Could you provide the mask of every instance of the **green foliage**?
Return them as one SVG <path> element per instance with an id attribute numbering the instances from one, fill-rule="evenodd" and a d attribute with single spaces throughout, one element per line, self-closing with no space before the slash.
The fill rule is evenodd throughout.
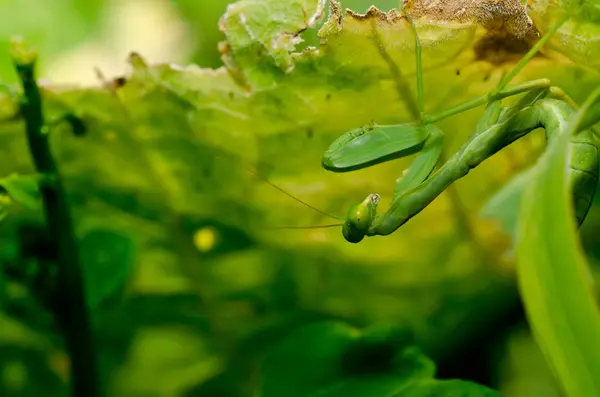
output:
<path id="1" fill-rule="evenodd" d="M 0 369 L 3 375 L 0 381 L 0 391 L 1 395 L 15 397 L 27 397 L 37 395 L 43 395 L 61 397 L 66 397 L 62 380 L 55 374 L 48 371 L 46 359 L 41 352 L 34 348 L 21 347 L 4 343 L 0 345 Z M 28 382 L 28 379 L 35 379 L 37 382 Z"/>
<path id="2" fill-rule="evenodd" d="M 79 245 L 83 262 L 83 270 L 85 281 L 85 288 L 88 306 L 92 309 L 96 308 L 104 301 L 109 298 L 122 287 L 128 277 L 134 262 L 135 247 L 131 238 L 113 230 L 96 228 L 89 231 L 82 236 Z"/>
<path id="3" fill-rule="evenodd" d="M 39 187 L 40 177 L 36 175 L 34 176 L 12 174 L 8 176 L 0 179 L 0 187 L 4 189 L 10 198 L 17 203 L 31 210 L 35 210 L 39 208 L 39 200 L 40 196 Z"/>
<path id="4" fill-rule="evenodd" d="M 2 194 L 0 194 L 0 221 L 4 219 L 8 214 L 9 213 L 9 209 L 8 209 L 11 203 L 11 202 L 10 198 L 6 195 Z"/>
<path id="5" fill-rule="evenodd" d="M 489 389 L 469 382 L 459 381 L 441 381 L 433 380 L 436 365 L 428 359 L 413 345 L 410 333 L 402 329 L 376 326 L 361 332 L 357 329 L 341 323 L 328 322 L 311 324 L 299 329 L 274 348 L 267 356 L 262 366 L 261 379 L 258 396 L 263 397 L 287 396 L 294 397 L 329 397 L 354 396 L 358 397 L 409 396 L 415 397 L 436 396 L 493 397 L 502 395 Z"/>
<path id="6" fill-rule="evenodd" d="M 517 230 L 520 217 L 522 197 L 525 189 L 536 175 L 533 168 L 521 172 L 515 176 L 509 181 L 485 203 L 481 210 L 482 217 L 498 218 L 502 223 L 503 228 L 509 233 L 514 241 L 516 242 Z"/>
<path id="7" fill-rule="evenodd" d="M 496 395 L 470 382 L 433 380 L 433 360 L 445 359 L 467 347 L 485 324 L 493 324 L 516 299 L 511 264 L 497 260 L 507 249 L 497 241 L 505 236 L 475 215 L 476 209 L 516 171 L 530 165 L 542 146 L 535 139 L 519 142 L 485 163 L 395 234 L 349 247 L 338 229 L 272 231 L 271 227 L 325 224 L 324 217 L 298 204 L 246 171 L 250 167 L 305 201 L 337 216 L 368 193 L 381 192 L 384 204 L 407 161 L 399 161 L 343 175 L 324 172 L 320 163 L 323 152 L 342 132 L 373 122 L 391 124 L 413 121 L 408 99 L 396 91 L 393 73 L 381 54 L 382 49 L 397 62 L 409 93 L 414 91 L 414 43 L 408 28 L 395 13 L 365 12 L 372 2 L 355 0 L 336 4 L 318 21 L 318 1 L 243 1 L 230 8 L 218 33 L 217 21 L 228 2 L 220 1 L 177 1 L 184 22 L 200 33 L 188 35 L 201 43 L 193 60 L 216 68 L 149 63 L 145 54 L 130 56 L 131 72 L 111 87 L 63 87 L 48 83 L 43 86 L 47 120 L 58 120 L 71 113 L 85 125 L 86 135 L 76 138 L 66 124 L 50 127 L 50 140 L 64 178 L 76 224 L 84 263 L 103 375 L 111 396 L 150 395 L 222 396 L 245 397 L 255 393 L 255 373 L 265 351 L 298 328 L 318 320 L 332 320 L 364 325 L 396 319 L 416 334 L 415 342 L 432 356 L 431 360 L 402 342 L 390 344 L 400 364 L 393 371 L 353 378 L 336 366 L 346 348 L 378 345 L 367 340 L 374 336 L 340 324 L 334 336 L 308 334 L 304 345 L 282 342 L 299 361 L 281 357 L 268 380 L 271 394 L 295 382 L 324 395 L 391 392 L 400 387 L 406 395 Z M 482 60 L 474 45 L 483 32 L 475 25 L 417 21 L 424 47 L 426 111 L 437 111 L 490 91 L 509 66 Z M 11 285 L 3 289 L 0 337 L 10 344 L 32 346 L 14 351 L 37 368 L 20 391 L 64 393 L 64 375 L 53 354 L 61 343 L 47 313 L 31 304 L 28 294 Z M 14 21 L 1 27 L 39 45 L 41 66 L 81 37 L 96 34 L 99 2 L 63 1 L 36 9 L 50 22 L 13 26 Z M 31 163 L 17 111 L 18 101 L 12 94 L 0 97 L 0 176 L 32 174 Z M 540 58 L 527 67 L 518 80 L 547 77 L 580 102 L 600 81 L 600 76 L 567 64 Z M 447 149 L 450 154 L 473 132 L 479 109 L 438 124 L 448 133 Z M 0 236 L 3 247 L 16 246 L 16 237 L 10 233 L 26 218 L 25 209 L 10 205 L 11 216 L 3 220 Z M 0 63 L 0 76 L 12 82 L 14 72 Z M 218 61 L 217 41 L 223 38 L 224 68 Z M 373 3 L 386 10 L 398 4 L 387 0 Z M 72 9 L 64 12 L 67 3 L 81 8 L 81 20 Z M 311 39 L 308 49 L 298 38 Z M 327 366 L 318 370 L 317 360 Z M 357 10 L 346 13 L 341 6 Z"/>
<path id="8" fill-rule="evenodd" d="M 337 364 L 341 357 L 351 344 L 359 338 L 359 333 L 346 325 L 337 323 L 322 323 L 324 324 L 311 325 L 301 328 L 279 345 L 266 359 L 263 365 L 260 395 L 266 397 L 288 394 L 292 397 L 308 396 L 313 391 L 326 386 L 329 382 L 343 376 Z"/>
<path id="9" fill-rule="evenodd" d="M 535 176 L 525 191 L 520 212 L 517 249 L 519 284 L 532 328 L 540 345 L 556 372 L 567 395 L 575 397 L 600 394 L 600 383 L 596 375 L 600 369 L 600 356 L 597 342 L 600 338 L 600 314 L 594 289 L 590 282 L 589 267 L 581 248 L 573 221 L 574 213 L 571 202 L 571 191 L 566 177 L 569 170 L 570 156 L 568 140 L 570 133 L 565 133 L 550 144 L 535 169 Z M 572 134 L 576 128 L 574 123 Z"/>

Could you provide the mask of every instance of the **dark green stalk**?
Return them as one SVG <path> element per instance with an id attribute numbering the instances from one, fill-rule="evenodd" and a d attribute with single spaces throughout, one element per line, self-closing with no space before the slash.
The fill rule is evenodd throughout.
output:
<path id="1" fill-rule="evenodd" d="M 36 52 L 28 49 L 20 41 L 13 41 L 12 57 L 23 88 L 23 97 L 21 110 L 25 123 L 27 141 L 36 171 L 46 177 L 40 185 L 43 206 L 57 268 L 56 290 L 52 304 L 53 310 L 64 337 L 66 348 L 71 360 L 71 369 L 70 374 L 73 397 L 97 397 L 101 395 L 99 387 L 96 358 L 93 346 L 91 328 L 86 305 L 83 279 L 77 243 L 73 230 L 69 207 L 58 169 L 51 153 L 47 128 L 44 121 L 41 96 L 35 77 Z"/>

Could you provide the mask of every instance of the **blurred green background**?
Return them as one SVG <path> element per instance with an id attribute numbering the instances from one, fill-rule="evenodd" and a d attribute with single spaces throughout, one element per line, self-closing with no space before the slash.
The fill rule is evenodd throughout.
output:
<path id="1" fill-rule="evenodd" d="M 245 170 L 244 163 L 210 149 L 189 154 L 179 141 L 163 151 L 140 152 L 110 139 L 123 125 L 118 115 L 107 114 L 102 136 L 60 147 L 84 252 L 101 253 L 95 246 L 108 243 L 90 230 L 108 225 L 126 235 L 123 251 L 133 251 L 129 277 L 120 297 L 93 312 L 104 380 L 110 396 L 250 396 L 258 363 L 269 347 L 300 325 L 323 319 L 341 319 L 357 326 L 391 323 L 412 328 L 421 347 L 439 364 L 438 377 L 468 379 L 494 387 L 509 397 L 560 396 L 549 369 L 528 331 L 516 289 L 513 264 L 504 234 L 493 224 L 476 216 L 483 202 L 515 171 L 534 161 L 530 154 L 539 152 L 539 135 L 526 140 L 477 170 L 394 235 L 351 247 L 343 241 L 338 228 L 307 231 L 272 231 L 269 226 L 326 224 L 327 220 L 291 200 Z M 218 0 L 0 0 L 0 81 L 10 85 L 17 81 L 8 56 L 8 38 L 19 33 L 40 50 L 39 76 L 53 85 L 99 86 L 96 68 L 109 79 L 128 72 L 127 55 L 133 50 L 149 61 L 217 68 L 222 65 L 217 44 L 225 38 L 217 25 L 229 2 Z M 351 175 L 330 175 L 320 168 L 320 154 L 340 131 L 322 133 L 301 128 L 252 140 L 241 136 L 233 154 L 248 159 L 272 180 L 306 201 L 337 214 L 368 192 L 364 187 L 390 190 L 402 167 L 392 165 Z M 5 281 L 0 299 L 0 396 L 64 396 L 65 363 L 59 337 L 51 329 L 47 314 L 33 304 L 33 298 L 18 284 Z M 1 176 L 31 168 L 22 140 L 11 126 L 0 128 Z M 531 68 L 524 75 L 551 78 L 579 101 L 589 89 L 576 82 L 591 77 L 574 67 L 557 67 L 550 61 Z M 485 65 L 458 80 L 457 100 L 493 87 L 496 65 Z M 592 264 L 600 257 L 597 229 L 600 224 L 600 202 L 597 198 L 581 233 Z M 449 146 L 455 149 L 474 127 L 478 111 L 439 124 L 449 135 Z M 15 230 L 24 222 L 37 221 L 25 211 L 16 211 L 1 224 L 1 244 L 9 250 L 16 245 Z M 148 164 L 172 161 L 180 159 L 178 175 L 190 185 L 177 184 L 158 171 L 153 177 L 144 177 Z M 372 3 L 384 10 L 396 7 L 396 0 L 345 0 L 342 5 L 363 13 Z M 181 127 L 167 117 L 156 128 L 176 134 Z M 435 85 L 430 83 L 429 101 L 444 102 Z M 317 45 L 316 28 L 304 34 L 308 44 Z M 105 272 L 115 271 L 110 257 L 94 260 L 107 266 Z M 226 146 L 228 138 L 207 134 L 210 140 Z M 247 154 L 251 145 L 259 145 L 258 155 Z M 164 207 L 163 199 L 167 196 L 176 209 Z M 154 111 L 176 112 L 166 105 Z M 471 91 L 459 85 L 476 85 Z M 82 100 L 75 95 L 65 102 Z"/>

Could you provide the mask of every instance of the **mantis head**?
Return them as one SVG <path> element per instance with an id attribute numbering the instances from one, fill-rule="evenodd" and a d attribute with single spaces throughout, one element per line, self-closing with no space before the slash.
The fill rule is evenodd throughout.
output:
<path id="1" fill-rule="evenodd" d="M 348 213 L 347 219 L 344 222 L 342 230 L 344 238 L 349 242 L 353 243 L 357 243 L 361 241 L 367 233 L 370 226 L 376 214 L 376 210 L 380 197 L 378 194 L 369 194 L 367 198 L 351 207 Z"/>

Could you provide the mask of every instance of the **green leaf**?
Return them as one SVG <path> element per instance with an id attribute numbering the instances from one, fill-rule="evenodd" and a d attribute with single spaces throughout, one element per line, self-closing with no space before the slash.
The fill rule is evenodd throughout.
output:
<path id="1" fill-rule="evenodd" d="M 576 230 L 567 173 L 569 166 L 569 134 L 565 133 L 551 143 L 536 167 L 535 175 L 524 194 L 520 215 L 521 219 L 518 230 L 517 253 L 519 284 L 529 321 L 537 341 L 555 371 L 567 395 L 574 397 L 600 395 L 600 344 L 600 315 L 589 269 Z"/>
<path id="2" fill-rule="evenodd" d="M 521 203 L 524 191 L 535 175 L 534 168 L 530 168 L 517 174 L 509 181 L 485 203 L 480 212 L 481 217 L 496 218 L 500 221 L 505 231 L 516 241 L 518 224 L 520 217 Z"/>
<path id="3" fill-rule="evenodd" d="M 335 385 L 327 390 L 314 393 L 309 397 L 501 397 L 502 395 L 498 392 L 472 382 L 457 380 L 437 381 L 439 380 L 425 380 L 410 382 L 397 378 L 385 377 L 375 377 L 368 379 L 352 379 Z"/>
<path id="4" fill-rule="evenodd" d="M 434 380 L 428 380 L 415 383 L 411 385 L 400 393 L 395 394 L 389 397 L 500 397 L 503 395 L 498 392 L 472 382 L 457 380 L 446 380 L 442 381 Z"/>
<path id="5" fill-rule="evenodd" d="M 497 397 L 501 394 L 484 387 L 469 382 L 457 381 L 434 381 L 435 365 L 412 344 L 412 336 L 405 330 L 396 327 L 378 326 L 370 328 L 363 332 L 342 323 L 324 322 L 308 325 L 298 330 L 274 348 L 264 361 L 258 395 L 262 397 L 284 396 L 289 397 L 381 397 L 404 396 L 418 397 L 433 396 Z"/>
<path id="6" fill-rule="evenodd" d="M 372 397 L 403 396 L 409 385 L 405 379 L 388 376 L 373 376 L 366 378 L 358 378 L 354 379 L 350 378 L 336 383 L 326 388 L 314 392 L 308 395 L 310 397 Z"/>
<path id="7" fill-rule="evenodd" d="M 264 361 L 262 368 L 262 378 L 259 395 L 265 397 L 287 396 L 292 397 L 304 397 L 313 391 L 326 386 L 333 380 L 340 379 L 343 375 L 342 370 L 339 365 L 340 358 L 353 342 L 357 341 L 360 336 L 360 331 L 341 323 L 325 322 L 305 326 L 294 332 L 273 350 Z"/>
<path id="8" fill-rule="evenodd" d="M 82 260 L 87 302 L 90 308 L 94 309 L 115 295 L 124 284 L 131 270 L 134 260 L 135 247 L 131 238 L 113 230 L 96 228 L 89 231 L 83 236 L 80 242 L 80 253 Z"/>
<path id="9" fill-rule="evenodd" d="M 0 179 L 0 187 L 3 187 L 11 198 L 18 203 L 29 209 L 34 210 L 38 208 L 40 195 L 39 186 L 39 176 L 11 174 L 7 177 Z"/>

